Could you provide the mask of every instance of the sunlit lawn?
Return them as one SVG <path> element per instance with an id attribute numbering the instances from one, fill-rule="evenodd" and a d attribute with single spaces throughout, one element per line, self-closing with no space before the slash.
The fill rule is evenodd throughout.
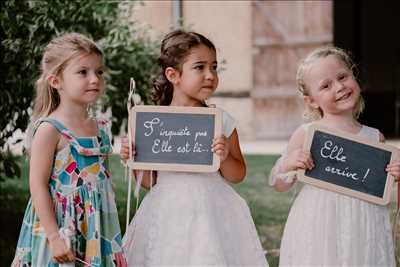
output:
<path id="1" fill-rule="evenodd" d="M 248 202 L 264 248 L 269 252 L 267 256 L 270 266 L 277 266 L 278 262 L 278 258 L 277 254 L 283 229 L 291 203 L 300 186 L 293 190 L 287 193 L 277 193 L 267 185 L 267 176 L 277 156 L 246 156 L 247 168 L 247 177 L 245 181 L 238 185 L 233 186 L 241 196 Z M 21 159 L 23 167 L 23 178 L 6 181 L 5 183 L 0 184 L 0 210 L 1 214 L 0 219 L 0 255 L 2 266 L 8 266 L 13 257 L 23 215 L 29 195 L 27 172 L 27 163 Z M 125 232 L 127 190 L 128 184 L 123 180 L 124 170 L 119 161 L 118 156 L 112 156 L 110 160 L 110 167 L 115 186 L 120 220 L 122 231 Z M 390 206 L 394 214 L 395 206 L 394 200 Z M 131 209 L 133 214 L 135 203 L 132 199 Z M 146 192 L 142 189 L 142 197 Z"/>

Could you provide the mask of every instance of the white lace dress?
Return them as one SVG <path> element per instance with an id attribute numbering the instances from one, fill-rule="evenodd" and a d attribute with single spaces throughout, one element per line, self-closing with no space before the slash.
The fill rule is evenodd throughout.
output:
<path id="1" fill-rule="evenodd" d="M 123 239 L 123 244 L 129 266 L 250 266 L 268 266 L 247 204 L 218 172 L 212 173 L 167 172 L 159 170 L 157 183 L 150 192 L 146 195 L 128 228 Z M 223 111 L 223 132 L 227 137 L 232 134 L 234 127 L 234 121 L 229 114 Z"/>
<path id="2" fill-rule="evenodd" d="M 377 205 L 347 196 L 325 190 L 309 185 L 304 185 L 299 193 L 292 206 L 286 223 L 281 243 L 280 254 L 280 266 L 395 266 L 394 247 L 388 207 Z M 359 134 L 379 143 L 379 130 L 363 126 Z M 278 171 L 280 162 L 279 160 L 272 170 L 270 178 L 280 177 Z M 275 182 L 272 178 L 270 184 Z"/>

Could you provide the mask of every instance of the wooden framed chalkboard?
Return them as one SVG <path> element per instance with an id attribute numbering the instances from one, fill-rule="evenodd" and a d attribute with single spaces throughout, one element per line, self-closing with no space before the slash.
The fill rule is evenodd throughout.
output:
<path id="1" fill-rule="evenodd" d="M 202 107 L 149 106 L 134 106 L 129 113 L 129 124 L 132 140 L 135 145 L 136 154 L 133 160 L 127 162 L 133 169 L 154 170 L 185 171 L 196 172 L 213 172 L 219 170 L 219 157 L 211 151 L 211 146 L 214 138 L 221 134 L 222 124 L 222 111 L 216 108 Z"/>
<path id="2" fill-rule="evenodd" d="M 374 143 L 360 136 L 341 132 L 316 124 L 309 126 L 306 140 L 303 148 L 311 152 L 315 167 L 311 170 L 302 170 L 298 171 L 298 179 L 306 183 L 367 201 L 381 205 L 385 205 L 389 203 L 394 179 L 385 170 L 386 167 L 397 154 L 397 149 L 388 145 L 381 143 Z"/>

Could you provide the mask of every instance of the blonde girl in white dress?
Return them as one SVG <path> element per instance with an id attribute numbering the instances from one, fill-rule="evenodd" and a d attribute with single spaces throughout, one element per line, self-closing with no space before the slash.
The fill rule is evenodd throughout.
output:
<path id="1" fill-rule="evenodd" d="M 123 238 L 123 244 L 129 266 L 268 266 L 260 241 L 247 204 L 233 189 L 229 184 L 242 182 L 246 173 L 245 163 L 239 147 L 239 141 L 233 118 L 223 110 L 223 134 L 214 140 L 213 151 L 220 157 L 221 163 L 219 171 L 212 173 L 201 173 L 158 171 L 151 174 L 155 178 L 152 185 L 150 171 L 145 171 L 142 186 L 147 187 L 153 186 L 142 202 Z M 205 107 L 205 101 L 216 90 L 218 83 L 216 50 L 211 41 L 197 33 L 178 30 L 168 34 L 162 42 L 159 60 L 162 72 L 154 84 L 153 100 L 159 105 Z M 122 141 L 121 158 L 126 160 L 130 151 L 126 138 Z"/>
<path id="2" fill-rule="evenodd" d="M 388 207 L 369 203 L 359 199 L 332 192 L 309 185 L 304 185 L 294 202 L 291 208 L 285 227 L 281 243 L 280 254 L 280 266 L 395 266 L 394 247 Z M 276 163 L 270 174 L 270 183 L 278 191 L 284 192 L 290 189 L 296 181 L 296 177 L 286 173 L 298 169 L 312 169 L 314 164 L 309 151 L 304 151 L 302 147 L 308 126 L 312 123 L 316 123 L 367 138 L 374 142 L 383 142 L 384 138 L 379 130 L 360 124 L 357 119 L 364 106 L 363 100 L 360 94 L 360 89 L 353 72 L 354 64 L 348 55 L 341 49 L 334 47 L 322 47 L 311 52 L 301 63 L 297 72 L 297 85 L 303 96 L 307 110 L 305 114 L 312 122 L 301 126 L 294 132 L 289 141 L 286 151 Z M 386 171 L 398 180 L 400 176 L 400 162 L 397 160 L 387 166 Z"/>

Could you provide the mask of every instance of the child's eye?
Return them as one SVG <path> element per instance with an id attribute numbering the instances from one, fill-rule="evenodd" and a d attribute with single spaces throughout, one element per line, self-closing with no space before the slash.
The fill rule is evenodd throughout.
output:
<path id="1" fill-rule="evenodd" d="M 85 70 L 81 70 L 77 72 L 79 73 L 78 74 L 86 75 L 87 73 L 87 71 Z"/>
<path id="2" fill-rule="evenodd" d="M 195 69 L 199 70 L 203 70 L 204 68 L 204 66 L 202 65 L 199 65 L 195 66 Z"/>
<path id="3" fill-rule="evenodd" d="M 320 87 L 322 91 L 323 90 L 324 90 L 329 88 L 329 84 L 324 84 Z"/>
<path id="4" fill-rule="evenodd" d="M 217 65 L 213 65 L 212 69 L 213 67 L 213 70 L 217 70 L 218 68 L 218 66 Z"/>
<path id="5" fill-rule="evenodd" d="M 102 76 L 104 74 L 104 70 L 98 70 L 97 73 L 98 75 Z"/>
<path id="6" fill-rule="evenodd" d="M 346 79 L 347 77 L 347 75 L 345 74 L 341 74 L 343 75 L 339 75 L 338 79 L 341 81 Z"/>

